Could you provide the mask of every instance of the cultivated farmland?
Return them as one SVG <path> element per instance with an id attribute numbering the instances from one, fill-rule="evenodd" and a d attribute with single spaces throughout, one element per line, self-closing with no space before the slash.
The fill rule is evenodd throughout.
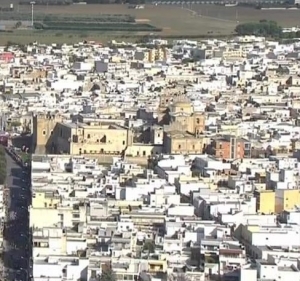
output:
<path id="1" fill-rule="evenodd" d="M 187 6 L 165 5 L 158 6 L 152 5 L 146 5 L 144 9 L 137 10 L 135 9 L 128 9 L 128 5 L 71 5 L 69 6 L 35 6 L 35 12 L 36 16 L 46 13 L 52 14 L 72 16 L 77 19 L 83 17 L 95 18 L 99 15 L 119 14 L 120 15 L 129 15 L 138 20 L 140 19 L 147 20 L 147 23 L 162 29 L 162 33 L 179 35 L 188 34 L 192 35 L 203 34 L 207 34 L 209 30 L 217 34 L 231 34 L 238 22 L 258 21 L 262 19 L 271 20 L 275 20 L 281 25 L 285 27 L 300 25 L 300 10 L 258 10 L 253 8 L 241 7 L 228 7 L 216 5 L 191 5 Z M 30 12 L 31 6 L 19 6 L 19 12 Z"/>
<path id="2" fill-rule="evenodd" d="M 242 7 L 238 6 L 234 7 L 228 7 L 216 5 L 190 5 L 186 6 L 166 5 L 146 5 L 144 9 L 130 9 L 125 5 L 80 5 L 58 6 L 34 6 L 34 13 L 35 22 L 42 24 L 40 31 L 33 33 L 38 37 L 47 37 L 47 40 L 57 32 L 63 31 L 63 36 L 55 36 L 54 41 L 62 41 L 67 37 L 69 42 L 73 37 L 75 41 L 81 35 L 75 32 L 74 27 L 75 22 L 82 27 L 86 38 L 102 41 L 109 39 L 122 39 L 126 38 L 130 41 L 130 36 L 135 39 L 139 36 L 154 34 L 161 37 L 168 36 L 192 37 L 209 35 L 210 36 L 230 35 L 234 33 L 234 29 L 238 23 L 258 21 L 262 19 L 269 20 L 276 20 L 282 27 L 287 27 L 300 25 L 300 10 L 257 10 L 253 8 Z M 9 17 L 22 17 L 23 21 L 30 21 L 31 17 L 31 6 L 15 5 L 15 10 Z M 10 34 L 5 36 L 12 36 L 11 42 L 18 36 Z M 90 25 L 90 30 L 86 28 L 88 22 Z M 2 13 L 2 20 L 5 20 L 5 15 Z M 126 24 L 132 30 L 126 29 Z M 102 25 L 105 21 L 107 28 Z M 64 30 L 62 24 L 66 26 Z M 9 0 L 1 0 L 5 2 Z M 63 24 L 67 22 L 71 24 Z M 115 25 L 118 21 L 119 25 Z"/>

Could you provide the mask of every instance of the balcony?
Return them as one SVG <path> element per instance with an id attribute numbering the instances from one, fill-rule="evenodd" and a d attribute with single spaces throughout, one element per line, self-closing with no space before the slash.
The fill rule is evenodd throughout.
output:
<path id="1" fill-rule="evenodd" d="M 167 269 L 167 265 L 166 261 L 158 260 L 149 260 L 148 263 L 149 267 L 148 268 L 149 272 L 153 273 L 154 272 L 165 272 Z"/>
<path id="2" fill-rule="evenodd" d="M 219 264 L 219 256 L 214 254 L 208 254 L 204 256 L 204 262 L 207 264 Z"/>
<path id="3" fill-rule="evenodd" d="M 148 269 L 150 273 L 163 272 L 164 270 L 164 266 L 159 264 L 153 264 L 152 262 L 150 263 L 149 261 L 149 267 Z"/>
<path id="4" fill-rule="evenodd" d="M 243 250 L 241 249 L 220 249 L 219 252 L 219 254 L 225 257 L 242 257 L 243 255 Z"/>

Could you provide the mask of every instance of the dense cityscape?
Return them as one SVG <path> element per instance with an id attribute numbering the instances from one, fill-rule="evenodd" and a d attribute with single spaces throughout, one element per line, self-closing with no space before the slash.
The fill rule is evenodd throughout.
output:
<path id="1" fill-rule="evenodd" d="M 0 156 L 1 280 L 28 281 L 208 281 L 293 281 L 300 280 L 300 116 L 300 73 L 299 64 L 300 42 L 296 40 L 279 41 L 260 36 L 233 36 L 229 39 L 169 40 L 150 38 L 141 44 L 112 41 L 108 44 L 85 40 L 75 44 L 46 44 L 36 43 L 0 47 L 0 108 Z M 285 32 L 299 32 L 294 29 L 285 29 Z"/>

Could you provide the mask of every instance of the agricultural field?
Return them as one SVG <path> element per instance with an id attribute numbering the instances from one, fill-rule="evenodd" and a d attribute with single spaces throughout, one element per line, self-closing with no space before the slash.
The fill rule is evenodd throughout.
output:
<path id="1" fill-rule="evenodd" d="M 239 23 L 253 22 L 257 22 L 263 19 L 270 21 L 276 21 L 280 26 L 285 27 L 299 26 L 300 22 L 300 9 L 290 10 L 275 10 L 277 9 L 263 10 L 256 9 L 249 7 L 236 6 L 234 7 L 227 7 L 219 5 L 192 5 L 192 9 L 201 17 L 213 18 L 219 21 L 229 21 Z"/>
<path id="2" fill-rule="evenodd" d="M 234 29 L 237 23 L 231 22 L 219 24 L 221 23 L 213 19 L 199 17 L 195 13 L 183 8 L 173 5 L 172 6 L 166 5 L 157 6 L 153 5 L 146 5 L 144 9 L 129 9 L 127 5 L 72 5 L 68 6 L 34 6 L 34 12 L 36 20 L 39 20 L 40 14 L 55 14 L 57 15 L 74 17 L 76 20 L 81 17 L 89 17 L 93 18 L 98 15 L 117 14 L 129 15 L 134 17 L 137 23 L 142 24 L 148 24 L 163 30 L 157 34 L 164 35 L 193 35 L 206 34 L 210 31 L 213 31 L 217 34 L 230 34 Z M 31 6 L 23 6 L 15 7 L 15 11 L 20 13 L 28 15 L 30 21 Z"/>
<path id="3" fill-rule="evenodd" d="M 152 34 L 163 37 L 174 36 L 184 36 L 188 37 L 203 36 L 207 35 L 211 36 L 232 35 L 237 24 L 241 23 L 258 21 L 263 19 L 277 21 L 280 26 L 287 27 L 300 25 L 300 10 L 259 10 L 252 8 L 236 6 L 237 7 L 229 7 L 214 5 L 190 5 L 186 6 L 166 5 L 146 5 L 144 9 L 130 9 L 125 5 L 80 5 L 58 6 L 34 6 L 34 15 L 35 21 L 44 24 L 42 30 L 21 32 L 18 30 L 12 34 L 1 34 L 0 39 L 0 43 L 6 40 L 16 42 L 16 39 L 26 41 L 31 40 L 36 37 L 37 41 L 53 40 L 53 42 L 65 42 L 75 41 L 83 37 L 103 42 L 114 39 L 119 40 L 130 41 L 130 37 L 135 38 L 141 36 Z M 31 17 L 31 6 L 20 5 L 15 4 L 14 16 L 22 16 L 24 21 L 30 21 Z M 79 33 L 69 23 L 69 27 L 62 31 L 60 22 L 63 23 L 69 22 L 70 23 L 75 22 L 83 28 L 89 24 L 91 30 L 85 30 L 83 35 Z M 108 18 L 113 15 L 118 15 L 119 21 L 119 27 L 111 24 L 109 19 L 106 23 L 108 27 L 99 26 L 99 21 L 103 23 L 103 18 Z M 124 27 L 120 27 L 120 24 L 126 23 Z M 12 0 L 8 3 L 17 2 L 17 0 Z M 125 26 L 126 25 L 130 27 L 130 32 Z M 2 0 L 3 6 L 7 0 Z M 4 20 L 4 14 L 2 14 L 2 20 Z M 48 20 L 44 19 L 48 16 Z"/>
<path id="4" fill-rule="evenodd" d="M 285 27 L 295 26 L 300 24 L 300 10 L 258 10 L 253 8 L 243 7 L 229 7 L 214 5 L 190 5 L 186 6 L 166 5 L 154 6 L 156 5 L 146 5 L 144 9 L 137 10 L 133 9 L 128 9 L 128 5 L 72 5 L 68 6 L 35 6 L 35 14 L 44 13 L 67 15 L 79 17 L 87 16 L 94 17 L 103 14 L 118 14 L 129 15 L 133 17 L 137 20 L 144 20 L 148 23 L 159 28 L 162 28 L 164 33 L 177 34 L 205 34 L 210 30 L 217 33 L 230 34 L 234 29 L 238 22 L 258 21 L 262 19 L 271 20 L 275 20 L 281 25 Z M 20 6 L 20 10 L 30 12 L 31 7 L 25 6 Z"/>

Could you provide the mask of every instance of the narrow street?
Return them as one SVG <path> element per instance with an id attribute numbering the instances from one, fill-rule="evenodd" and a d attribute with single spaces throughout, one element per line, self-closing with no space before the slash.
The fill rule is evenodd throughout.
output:
<path id="1" fill-rule="evenodd" d="M 27 171 L 20 166 L 13 160 L 9 154 L 6 154 L 7 166 L 7 200 L 8 208 L 4 230 L 4 259 L 5 273 L 7 280 L 28 281 L 31 274 L 30 270 L 31 266 L 30 263 L 31 241 L 29 233 L 29 219 L 28 206 L 30 202 L 30 176 Z"/>

